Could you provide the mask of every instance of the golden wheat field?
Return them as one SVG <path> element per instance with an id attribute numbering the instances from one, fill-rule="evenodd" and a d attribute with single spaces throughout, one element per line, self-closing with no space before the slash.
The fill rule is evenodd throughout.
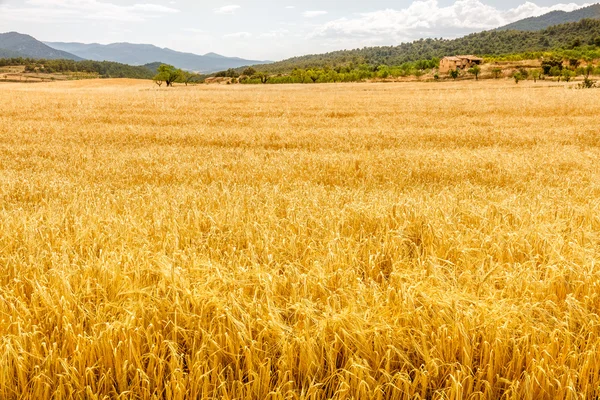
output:
<path id="1" fill-rule="evenodd" d="M 593 399 L 600 394 L 600 90 L 572 90 L 557 84 L 506 81 L 384 84 L 344 84 L 289 86 L 204 86 L 161 89 L 145 81 L 100 80 L 80 82 L 0 86 L 0 352 L 0 399 Z"/>

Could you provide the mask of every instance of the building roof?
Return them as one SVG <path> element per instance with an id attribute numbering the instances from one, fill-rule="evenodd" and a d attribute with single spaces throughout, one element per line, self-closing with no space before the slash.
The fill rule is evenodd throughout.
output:
<path id="1" fill-rule="evenodd" d="M 444 57 L 443 59 L 451 61 L 460 61 L 464 59 L 471 60 L 476 60 L 483 61 L 483 58 L 478 57 L 473 55 L 459 55 L 457 56 L 452 56 Z"/>

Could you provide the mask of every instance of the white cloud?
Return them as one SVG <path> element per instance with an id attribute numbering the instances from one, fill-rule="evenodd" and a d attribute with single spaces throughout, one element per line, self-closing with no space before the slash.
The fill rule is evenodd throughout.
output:
<path id="1" fill-rule="evenodd" d="M 217 8 L 213 10 L 215 14 L 234 14 L 237 10 L 241 8 L 241 6 L 237 5 L 228 5 Z"/>
<path id="2" fill-rule="evenodd" d="M 328 14 L 328 12 L 326 11 L 306 11 L 302 13 L 303 16 L 307 18 L 314 18 L 320 16 L 322 16 Z"/>
<path id="3" fill-rule="evenodd" d="M 205 30 L 196 28 L 183 28 L 182 31 L 191 33 L 202 34 L 206 34 L 207 32 Z"/>
<path id="4" fill-rule="evenodd" d="M 236 33 L 232 33 L 224 35 L 225 38 L 247 38 L 252 36 L 252 34 L 248 32 L 234 32 Z"/>
<path id="5" fill-rule="evenodd" d="M 263 33 L 259 35 L 259 38 L 281 38 L 286 36 L 290 34 L 290 31 L 286 29 L 276 29 L 278 30 L 273 30 Z"/>
<path id="6" fill-rule="evenodd" d="M 13 7 L 8 5 L 0 6 L 0 14 L 9 20 L 32 22 L 65 22 L 85 20 L 103 20 L 123 22 L 138 22 L 168 14 L 179 13 L 178 9 L 151 3 L 139 3 L 128 6 L 123 6 L 112 3 L 95 0 L 26 0 L 23 6 Z"/>
<path id="7" fill-rule="evenodd" d="M 434 37 L 443 36 L 448 37 L 457 36 L 476 31 L 496 28 L 527 17 L 539 16 L 552 11 L 558 10 L 571 11 L 586 6 L 573 3 L 565 4 L 559 4 L 549 7 L 542 7 L 530 2 L 526 2 L 518 7 L 507 10 L 503 10 L 484 4 L 479 0 L 456 0 L 454 4 L 444 7 L 439 5 L 438 0 L 416 0 L 408 7 L 400 10 L 390 9 L 358 14 L 348 18 L 342 18 L 325 23 L 314 31 L 311 37 L 327 38 L 339 42 L 351 39 L 356 43 L 356 39 L 362 40 L 360 45 L 383 43 L 396 43 L 400 41 L 408 41 L 424 37 Z"/>

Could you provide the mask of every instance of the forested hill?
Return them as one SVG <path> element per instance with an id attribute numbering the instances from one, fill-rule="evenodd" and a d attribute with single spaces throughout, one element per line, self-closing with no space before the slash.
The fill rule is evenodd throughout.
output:
<path id="1" fill-rule="evenodd" d="M 132 66 L 115 62 L 101 61 L 103 62 L 86 60 L 81 61 L 67 60 L 54 60 L 23 58 L 24 57 L 12 58 L 4 58 L 0 57 L 0 67 L 21 65 L 26 67 L 26 71 L 48 73 L 71 73 L 76 72 L 93 73 L 102 78 L 122 78 L 145 79 L 151 79 L 156 74 L 152 70 L 144 66 Z"/>
<path id="2" fill-rule="evenodd" d="M 600 3 L 569 12 L 561 11 L 554 11 L 538 17 L 527 18 L 499 28 L 497 30 L 510 30 L 533 31 L 542 30 L 555 25 L 580 21 L 584 19 L 600 19 Z"/>
<path id="3" fill-rule="evenodd" d="M 302 69 L 330 67 L 353 64 L 388 65 L 400 65 L 406 62 L 430 59 L 459 54 L 496 55 L 578 47 L 588 45 L 600 47 L 600 20 L 586 19 L 579 22 L 553 26 L 541 31 L 500 31 L 496 30 L 472 34 L 458 39 L 423 39 L 410 43 L 403 43 L 398 46 L 380 47 L 369 47 L 361 49 L 339 51 L 317 55 L 308 55 L 289 59 L 271 64 L 255 66 L 256 70 L 269 73 L 288 73 L 297 68 Z"/>

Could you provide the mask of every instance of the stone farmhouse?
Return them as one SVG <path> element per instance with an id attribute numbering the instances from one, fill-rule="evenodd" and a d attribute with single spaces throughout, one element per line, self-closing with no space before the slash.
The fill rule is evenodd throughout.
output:
<path id="1" fill-rule="evenodd" d="M 440 62 L 439 72 L 443 74 L 448 73 L 449 71 L 458 69 L 463 70 L 470 68 L 475 65 L 479 65 L 483 63 L 483 58 L 478 57 L 471 55 L 462 55 L 458 56 L 444 57 Z"/>

